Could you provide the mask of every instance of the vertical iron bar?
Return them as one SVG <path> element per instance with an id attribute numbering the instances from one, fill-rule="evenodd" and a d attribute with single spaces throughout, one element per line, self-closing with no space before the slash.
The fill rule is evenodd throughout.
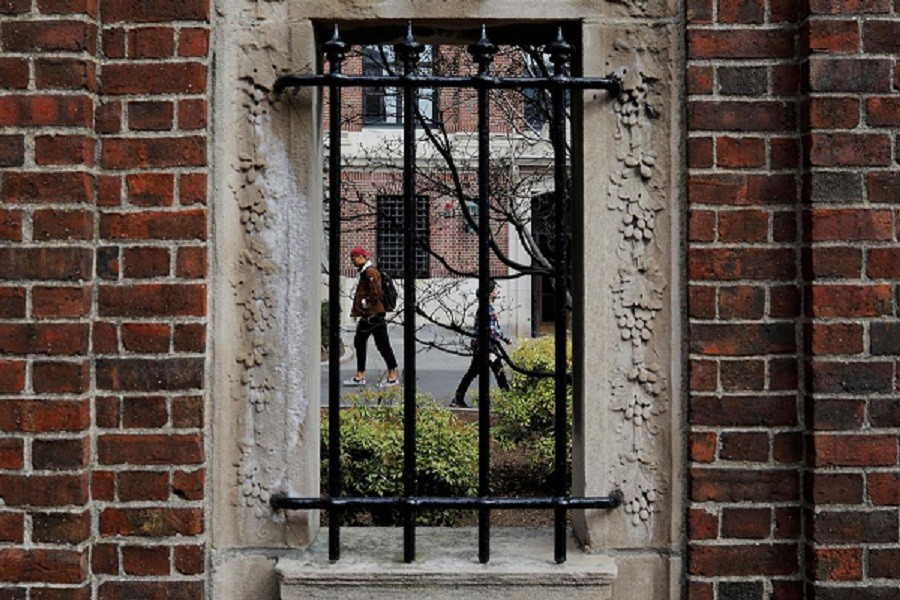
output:
<path id="1" fill-rule="evenodd" d="M 478 496 L 483 498 L 490 496 L 490 403 L 489 356 L 491 339 L 489 335 L 490 273 L 489 250 L 490 138 L 490 117 L 489 94 L 487 85 L 479 85 L 477 89 L 478 149 L 478 285 L 477 332 L 478 352 L 479 464 Z M 481 38 L 468 48 L 478 66 L 478 79 L 485 81 L 489 80 L 488 68 L 497 49 L 487 38 L 486 29 L 483 25 Z M 478 513 L 479 531 L 479 561 L 486 564 L 490 558 L 490 509 L 482 506 Z"/>
<path id="2" fill-rule="evenodd" d="M 567 389 L 567 338 L 566 291 L 568 242 L 565 225 L 566 171 L 566 137 L 565 88 L 558 86 L 551 89 L 553 120 L 552 142 L 554 151 L 554 183 L 555 189 L 554 222 L 555 234 L 554 255 L 555 287 L 554 291 L 555 321 L 555 496 L 566 497 L 567 419 L 566 403 Z M 556 40 L 546 48 L 554 65 L 553 79 L 562 81 L 567 77 L 565 68 L 572 48 L 564 41 L 560 27 Z M 557 507 L 554 512 L 554 546 L 555 562 L 561 563 L 566 561 L 566 511 L 564 507 Z"/>
<path id="3" fill-rule="evenodd" d="M 404 495 L 409 498 L 416 495 L 416 384 L 415 341 L 416 225 L 415 162 L 415 88 L 409 85 L 403 87 L 403 184 L 404 206 L 404 459 L 403 473 Z M 404 77 L 413 76 L 422 48 L 414 39 L 410 22 L 406 39 L 395 47 L 395 51 L 402 60 Z M 404 511 L 404 562 L 410 563 L 415 560 L 416 537 L 415 524 L 416 510 L 408 505 Z"/>
<path id="4" fill-rule="evenodd" d="M 340 155 L 341 133 L 341 88 L 333 85 L 329 87 L 329 246 L 328 250 L 329 280 L 329 373 L 328 381 L 329 453 L 328 493 L 330 497 L 335 498 L 341 495 L 340 434 L 340 242 L 341 180 Z M 340 74 L 346 44 L 340 38 L 336 24 L 333 36 L 324 46 L 331 74 Z M 340 510 L 336 508 L 329 513 L 329 559 L 336 562 L 340 557 Z"/>

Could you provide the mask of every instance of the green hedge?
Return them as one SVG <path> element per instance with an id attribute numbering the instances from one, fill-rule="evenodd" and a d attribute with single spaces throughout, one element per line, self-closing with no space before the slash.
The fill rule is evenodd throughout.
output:
<path id="1" fill-rule="evenodd" d="M 400 387 L 378 392 L 366 391 L 351 397 L 355 407 L 341 411 L 341 445 L 342 487 L 344 496 L 403 496 L 402 468 L 403 462 L 403 411 Z M 418 479 L 418 494 L 428 496 L 474 496 L 477 490 L 477 426 L 459 421 L 452 413 L 425 396 L 420 396 L 417 403 L 416 455 Z M 349 511 L 342 516 L 342 523 L 351 525 L 372 522 L 378 525 L 392 525 L 401 523 L 399 511 Z M 435 511 L 420 512 L 416 522 L 423 525 L 454 525 L 460 517 L 460 511 Z M 328 457 L 328 419 L 323 417 L 321 436 L 323 483 L 327 481 Z"/>

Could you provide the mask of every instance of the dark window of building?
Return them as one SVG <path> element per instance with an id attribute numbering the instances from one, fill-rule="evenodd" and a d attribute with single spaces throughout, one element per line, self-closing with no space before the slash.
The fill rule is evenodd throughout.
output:
<path id="1" fill-rule="evenodd" d="M 402 278 L 405 260 L 404 247 L 404 206 L 403 197 L 398 195 L 382 195 L 377 197 L 377 261 L 379 268 L 385 271 L 394 278 Z M 430 203 L 426 196 L 417 196 L 415 221 L 417 240 L 418 241 L 415 253 L 416 278 L 429 278 L 429 254 L 427 250 L 429 242 Z"/>
<path id="2" fill-rule="evenodd" d="M 395 87 L 386 87 L 382 88 L 364 87 L 363 92 L 363 125 L 402 125 L 402 89 Z M 393 47 L 386 45 L 366 46 L 363 50 L 363 75 L 377 76 L 402 73 L 402 63 L 396 58 Z M 437 120 L 437 90 L 430 88 L 417 90 L 416 95 L 418 110 L 422 117 L 430 121 Z M 434 75 L 433 61 L 434 47 L 426 45 L 419 60 L 417 72 L 421 75 Z"/>

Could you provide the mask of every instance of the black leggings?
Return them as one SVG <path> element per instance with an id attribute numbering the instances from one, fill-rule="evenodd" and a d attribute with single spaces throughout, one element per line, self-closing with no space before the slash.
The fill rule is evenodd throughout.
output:
<path id="1" fill-rule="evenodd" d="M 473 380 L 478 377 L 479 369 L 479 356 L 476 350 L 469 368 L 463 377 L 456 391 L 455 398 L 458 401 L 463 400 L 468 389 Z M 508 390 L 510 387 L 505 374 L 500 357 L 494 352 L 492 361 L 489 355 L 489 365 L 497 381 L 499 387 L 503 390 Z"/>
<path id="2" fill-rule="evenodd" d="M 368 318 L 362 317 L 358 322 L 354 340 L 354 345 L 357 357 L 357 370 L 363 373 L 366 369 L 367 344 L 369 336 L 374 337 L 376 347 L 383 358 L 389 371 L 397 368 L 397 362 L 391 346 L 387 331 L 387 325 L 385 319 L 385 315 L 381 313 Z"/>

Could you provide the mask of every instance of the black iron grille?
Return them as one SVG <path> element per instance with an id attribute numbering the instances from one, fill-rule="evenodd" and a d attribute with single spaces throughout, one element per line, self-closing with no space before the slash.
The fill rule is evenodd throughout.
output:
<path id="1" fill-rule="evenodd" d="M 567 429 L 566 392 L 571 378 L 567 370 L 567 323 L 565 285 L 555 285 L 555 386 L 555 488 L 553 497 L 527 498 L 491 497 L 489 480 L 490 428 L 488 294 L 479 293 L 477 340 L 480 365 L 478 395 L 479 465 L 477 497 L 427 497 L 416 495 L 416 351 L 415 347 L 416 305 L 415 281 L 421 272 L 420 261 L 406 259 L 416 255 L 419 234 L 415 172 L 416 125 L 414 105 L 422 90 L 445 88 L 476 89 L 478 125 L 478 208 L 477 229 L 479 289 L 488 290 L 490 245 L 489 211 L 490 91 L 499 89 L 548 90 L 551 104 L 550 135 L 554 153 L 554 184 L 556 192 L 566 194 L 566 90 L 604 89 L 615 97 L 621 86 L 616 78 L 573 77 L 568 74 L 574 47 L 565 41 L 560 27 L 556 38 L 543 49 L 553 67 L 553 74 L 541 77 L 494 77 L 489 70 L 497 49 L 482 27 L 481 39 L 467 48 L 478 69 L 472 76 L 423 75 L 418 66 L 424 47 L 413 38 L 411 23 L 406 38 L 392 48 L 403 72 L 396 74 L 342 75 L 347 47 L 335 26 L 333 37 L 323 46 L 329 72 L 315 75 L 289 75 L 278 78 L 274 87 L 276 94 L 294 86 L 328 88 L 330 96 L 329 139 L 340 140 L 342 117 L 342 88 L 400 89 L 403 141 L 402 249 L 404 348 L 403 378 L 404 434 L 403 495 L 399 497 L 344 497 L 341 490 L 340 433 L 339 307 L 341 182 L 340 144 L 330 143 L 328 160 L 329 370 L 328 382 L 329 464 L 327 495 L 314 498 L 272 497 L 271 504 L 276 509 L 328 509 L 329 554 L 332 561 L 340 558 L 340 512 L 354 507 L 399 509 L 403 515 L 405 562 L 414 562 L 416 534 L 415 516 L 418 511 L 433 509 L 477 509 L 479 560 L 486 563 L 490 557 L 490 510 L 547 508 L 554 511 L 554 558 L 558 563 L 566 560 L 566 510 L 619 507 L 622 497 L 617 492 L 604 497 L 568 497 L 567 492 Z M 568 245 L 561 244 L 553 253 L 553 277 L 565 278 L 570 264 Z M 553 202 L 553 231 L 565 231 L 566 201 Z"/>

